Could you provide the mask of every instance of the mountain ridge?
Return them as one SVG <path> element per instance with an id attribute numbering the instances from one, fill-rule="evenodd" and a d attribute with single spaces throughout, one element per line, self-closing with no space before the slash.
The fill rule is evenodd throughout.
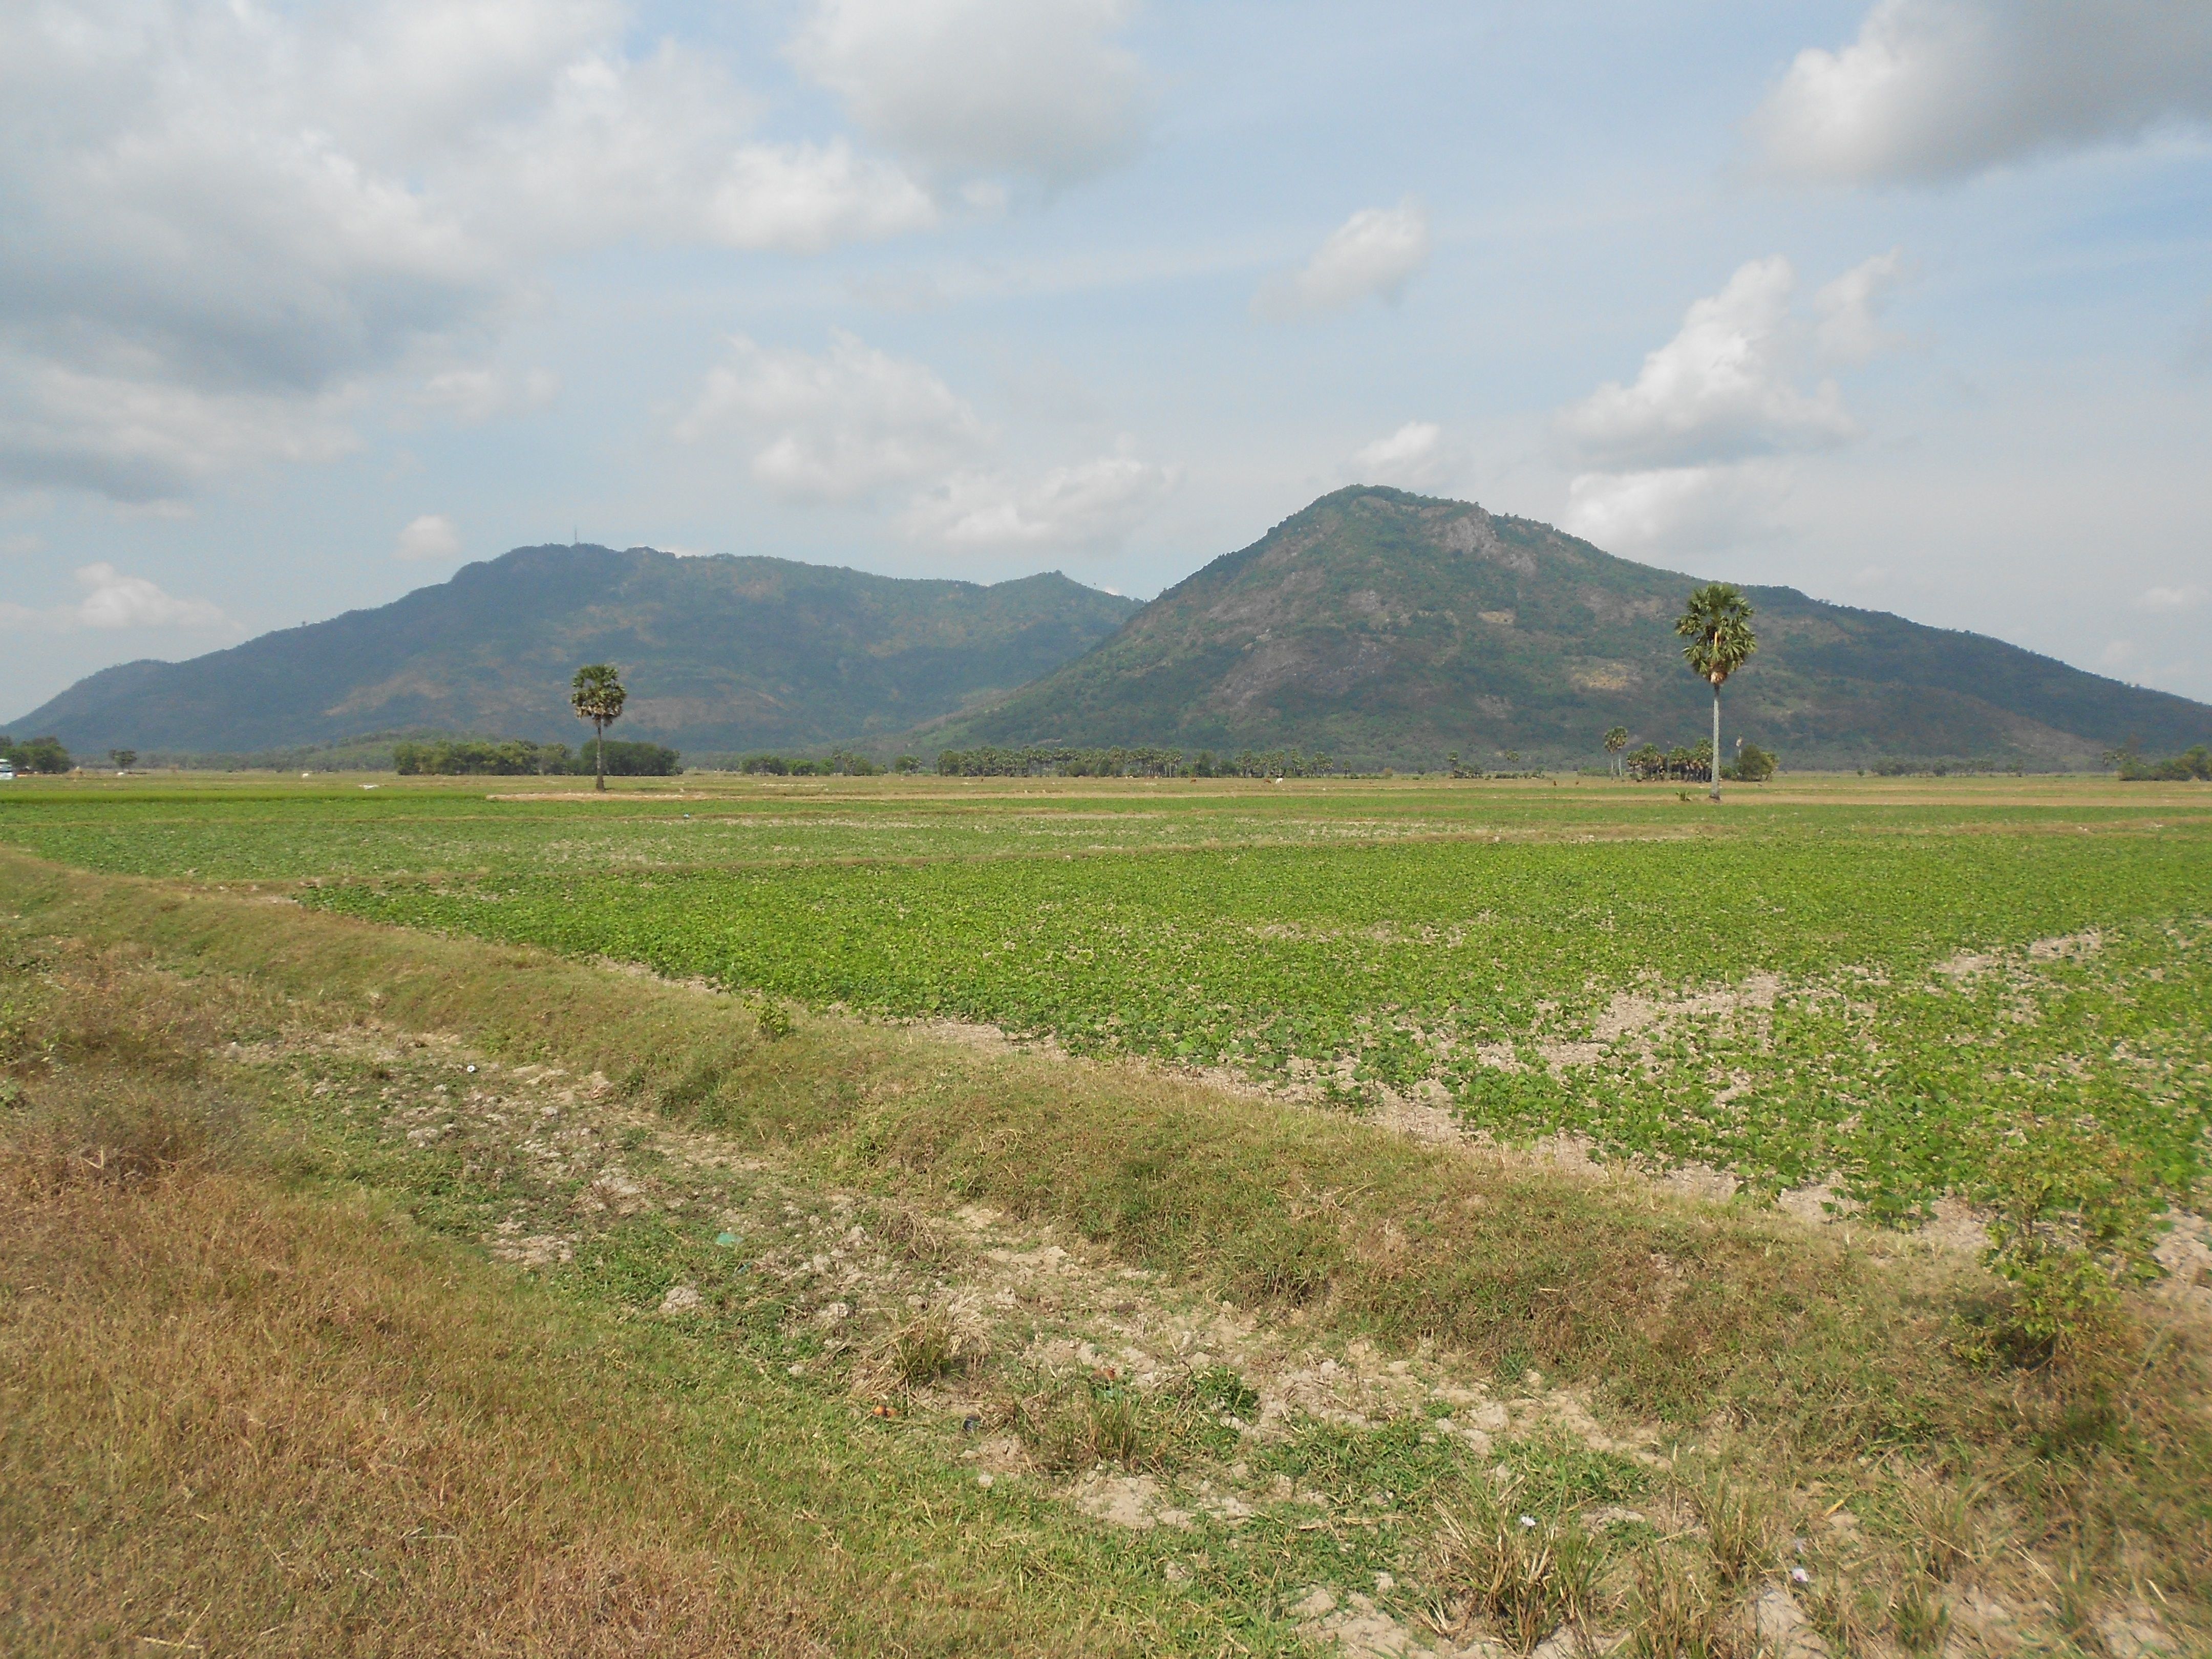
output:
<path id="1" fill-rule="evenodd" d="M 1695 742 L 1709 717 L 1705 688 L 1683 668 L 1671 623 L 1697 578 L 1622 559 L 1540 522 L 1378 486 L 1352 486 L 1328 495 L 1168 589 L 1091 652 L 993 704 L 933 722 L 931 739 L 944 745 L 1127 743 L 1221 750 L 1302 747 L 1361 763 L 1434 767 L 1449 750 L 1559 761 L 1595 753 L 1601 731 L 1622 723 L 1638 741 Z M 2123 684 L 1988 637 L 1814 599 L 1788 587 L 1748 586 L 1762 649 L 1723 696 L 1727 731 L 1806 765 L 1862 765 L 1888 756 L 1977 757 L 2039 766 L 2086 767 L 2130 737 L 2152 751 L 2179 750 L 2212 733 L 2212 707 Z"/>
<path id="2" fill-rule="evenodd" d="M 242 752 L 337 740 L 374 728 L 480 732 L 542 740 L 574 738 L 567 680 L 581 662 L 611 659 L 624 667 L 632 694 L 620 733 L 698 750 L 812 746 L 888 735 L 1031 680 L 1110 634 L 1138 605 L 1050 572 L 993 584 L 895 577 L 753 555 L 683 557 L 653 549 L 546 544 L 515 549 L 382 605 L 270 634 L 180 663 L 139 659 L 91 674 L 11 725 L 55 732 L 74 748 Z"/>
<path id="3" fill-rule="evenodd" d="M 1546 524 L 1382 487 L 1354 486 L 1325 495 L 1141 605 L 1049 573 L 993 584 L 892 577 L 748 554 L 686 558 L 651 549 L 550 544 L 516 549 L 383 605 L 270 634 L 180 664 L 142 660 L 100 670 L 9 726 L 21 734 L 55 732 L 75 750 L 248 753 L 343 741 L 366 731 L 436 731 L 573 740 L 568 678 L 586 660 L 622 664 L 633 694 L 619 733 L 699 752 L 1028 744 L 1325 750 L 1345 763 L 1431 769 L 1455 749 L 1477 765 L 1509 754 L 1551 763 L 1594 758 L 1605 728 L 1626 725 L 1634 742 L 1693 743 L 1708 730 L 1706 690 L 1682 665 L 1671 623 L 1697 578 L 1620 558 Z M 2154 755 L 2212 740 L 2212 706 L 2112 681 L 1991 638 L 1812 599 L 1790 587 L 1749 586 L 1761 648 L 1723 695 L 1726 731 L 1804 767 L 1869 765 L 1889 757 L 1976 759 L 2039 768 L 2087 768 L 2130 738 Z"/>

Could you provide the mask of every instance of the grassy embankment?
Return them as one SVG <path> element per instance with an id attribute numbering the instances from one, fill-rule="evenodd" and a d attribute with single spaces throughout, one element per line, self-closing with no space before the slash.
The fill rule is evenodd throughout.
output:
<path id="1" fill-rule="evenodd" d="M 622 1622 L 712 1641 L 718 1623 L 928 1646 L 1030 1633 L 1040 1647 L 1280 1642 L 1287 1595 L 1320 1571 L 1287 1539 L 1283 1568 L 1164 1572 L 1158 1553 L 1114 1547 L 1042 1498 L 1003 1531 L 916 1414 L 904 1439 L 860 1412 L 831 1354 L 823 1383 L 729 1358 L 817 1356 L 737 1296 L 706 1343 L 623 1316 L 699 1266 L 700 1239 L 635 1223 L 586 1272 L 518 1292 L 453 1252 L 514 1195 L 459 1155 L 371 1148 L 330 1103 L 345 1077 L 209 1060 L 232 1037 L 356 1025 L 459 1035 L 488 1055 L 611 1072 L 665 1120 L 771 1161 L 798 1187 L 845 1187 L 927 1221 L 978 1201 L 1064 1230 L 1115 1260 L 1330 1340 L 1454 1349 L 1508 1379 L 1528 1365 L 1597 1389 L 1613 1412 L 1659 1423 L 1674 1486 L 1713 1479 L 1688 1542 L 1627 1535 L 1609 1551 L 1594 1624 L 1657 1631 L 1670 1574 L 1714 1600 L 1781 1565 L 1790 1533 L 1839 1511 L 1863 1517 L 1848 1547 L 1814 1535 L 1826 1617 L 1839 1638 L 1923 1641 L 1968 1586 L 2016 1607 L 2018 1625 L 2094 1649 L 2100 1616 L 2145 1601 L 2185 1631 L 2206 1620 L 2208 1463 L 2197 1364 L 2181 1332 L 2122 1313 L 2073 1349 L 2025 1364 L 1969 1337 L 2004 1325 L 2004 1297 L 1986 1279 L 1753 1215 L 1688 1206 L 1632 1182 L 1595 1182 L 1401 1141 L 1360 1124 L 1115 1071 L 969 1053 L 833 1018 L 772 1036 L 737 1001 L 627 980 L 521 950 L 391 933 L 252 901 L 64 873 L 12 855 L 2 866 L 15 936 L 9 1064 L 28 1102 L 10 1121 L 21 1194 L 10 1339 L 45 1355 L 11 1419 L 10 1617 L 83 1646 L 129 1596 L 162 1607 L 162 1640 L 210 1641 L 211 1610 L 191 1626 L 197 1572 L 252 1559 L 263 1597 L 238 1596 L 228 1641 L 252 1618 L 375 1645 L 374 1631 L 506 1618 L 520 1642 Z M 398 1531 L 396 1456 L 318 1463 L 253 1449 L 269 1412 L 195 1413 L 162 1365 L 191 1311 L 204 1322 L 203 1365 L 285 1398 L 307 1445 L 348 1445 L 341 1420 L 375 1399 L 428 1468 L 447 1462 L 454 1520 Z M 100 1143 L 85 1122 L 132 1097 L 183 1121 L 242 1097 L 246 1122 L 220 1172 L 195 1151 L 142 1182 L 96 1179 L 40 1150 L 46 1124 L 76 1124 L 62 1150 Z M 1148 1403 L 1125 1438 L 1091 1449 L 1172 1476 L 1213 1454 Z M 1462 1613 L 1484 1555 L 1437 1544 L 1431 1522 L 1393 1559 Z M 258 1237 L 302 1272 L 241 1276 L 222 1238 Z M 867 1595 L 885 1560 L 949 1555 L 939 1574 Z M 228 1524 L 180 1498 L 189 1468 L 213 1470 Z M 1459 1468 L 1431 1483 L 1460 1515 L 1481 1507 L 1481 1481 Z M 1388 1449 L 1352 1437 L 1336 1454 L 1356 1486 Z M 1025 1433 L 1018 1378 L 974 1386 Z M 1592 1495 L 1562 1483 L 1543 1512 L 1571 1514 Z M 447 1559 L 419 1550 L 441 1530 L 472 1543 Z M 107 1603 L 61 1594 L 84 1579 L 116 1587 Z M 274 1522 L 307 1555 L 258 1541 Z"/>

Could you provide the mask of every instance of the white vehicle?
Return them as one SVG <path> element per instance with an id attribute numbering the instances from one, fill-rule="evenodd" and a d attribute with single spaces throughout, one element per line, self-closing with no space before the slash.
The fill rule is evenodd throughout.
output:
<path id="1" fill-rule="evenodd" d="M 15 775 L 12 762 L 5 759 L 0 759 L 0 782 L 14 781 Z"/>

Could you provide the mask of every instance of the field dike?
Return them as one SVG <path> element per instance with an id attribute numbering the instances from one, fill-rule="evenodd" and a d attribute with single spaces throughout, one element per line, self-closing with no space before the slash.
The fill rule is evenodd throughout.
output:
<path id="1" fill-rule="evenodd" d="M 2189 1285 L 2135 1297 L 2099 1352 L 2035 1364 L 1994 1361 L 1967 1336 L 2002 1316 L 2004 1293 L 1966 1259 L 1904 1239 L 1693 1200 L 1650 1182 L 1412 1139 L 1387 1129 L 1134 1069 L 1066 1063 L 594 969 L 532 951 L 428 937 L 0 854 L 9 1117 L 21 1166 L 42 1111 L 156 1083 L 239 1115 L 222 1181 L 277 1182 L 302 1225 L 364 1202 L 410 1230 L 418 1274 L 580 1322 L 579 1350 L 634 1356 L 605 1411 L 688 1448 L 686 1422 L 744 1418 L 750 1498 L 758 1537 L 658 1519 L 663 1588 L 621 1616 L 671 1652 L 692 1642 L 798 1651 L 1291 1651 L 1320 1646 L 1354 1655 L 1641 1653 L 2191 1653 L 2212 1629 L 2212 1467 Z M 36 1485 L 15 1477 L 0 1628 L 57 1633 L 52 1651 L 100 1645 L 54 1609 L 83 1558 L 28 1545 Z M 191 1570 L 155 1548 L 129 1593 L 179 1612 L 154 1637 L 204 1647 L 211 1627 L 156 1580 Z M 355 1567 L 398 1582 L 404 1528 L 325 1522 Z M 48 1370 L 9 1410 L 27 1425 L 82 1380 Z M 337 1595 L 340 1573 L 280 1584 L 295 1621 Z M 479 1610 L 489 1589 L 462 1571 L 422 1591 Z M 593 1499 L 617 1533 L 654 1481 Z M 483 1553 L 495 1579 L 535 1559 L 527 1538 Z M 17 1341 L 40 1299 L 19 1282 L 5 1306 Z M 377 1644 L 341 1621 L 300 1650 Z M 133 1524 L 160 1541 L 177 1505 L 138 1505 Z M 562 1601 L 524 1648 L 591 1616 Z M 678 1504 L 694 1473 L 672 1466 L 653 1503 Z M 478 1387 L 501 1364 L 491 1347 L 461 1356 Z"/>

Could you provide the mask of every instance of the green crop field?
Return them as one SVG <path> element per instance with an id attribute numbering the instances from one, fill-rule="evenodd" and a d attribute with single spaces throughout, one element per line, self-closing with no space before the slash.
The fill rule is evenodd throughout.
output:
<path id="1" fill-rule="evenodd" d="M 2201 1652 L 2212 1625 L 2212 1462 L 2201 1331 L 2212 1297 L 2203 1217 L 2212 1146 L 2212 789 L 2084 779 L 1802 779 L 1703 799 L 1602 780 L 1190 781 L 691 777 L 591 791 L 567 780 L 39 778 L 0 788 L 0 1370 L 26 1377 L 1 1420 L 2 1646 L 59 1652 L 119 1642 L 336 1652 L 369 1620 L 402 1645 L 577 1652 L 617 1627 L 629 1650 L 1405 1653 L 1587 1650 L 1746 1654 L 1778 1607 L 1840 1654 Z"/>
<path id="2" fill-rule="evenodd" d="M 1905 1222 L 1946 1192 L 1974 1195 L 1993 1152 L 2029 1140 L 2061 1159 L 2124 1158 L 2177 1200 L 2205 1177 L 2212 1062 L 2212 815 L 2199 790 L 2075 781 L 1831 780 L 1735 795 L 1717 811 L 1672 791 L 1592 780 L 1507 783 L 1335 781 L 1255 784 L 784 781 L 638 788 L 605 800 L 542 787 L 285 785 L 23 789 L 0 806 L 0 838 L 96 870 L 281 885 L 325 910 L 641 964 L 666 975 L 890 1018 L 957 1018 L 1088 1054 L 1231 1071 L 1340 1111 L 1424 1104 L 1510 1143 L 1571 1133 L 1598 1157 L 1714 1166 L 1761 1192 L 1827 1182 L 1836 1195 Z"/>

